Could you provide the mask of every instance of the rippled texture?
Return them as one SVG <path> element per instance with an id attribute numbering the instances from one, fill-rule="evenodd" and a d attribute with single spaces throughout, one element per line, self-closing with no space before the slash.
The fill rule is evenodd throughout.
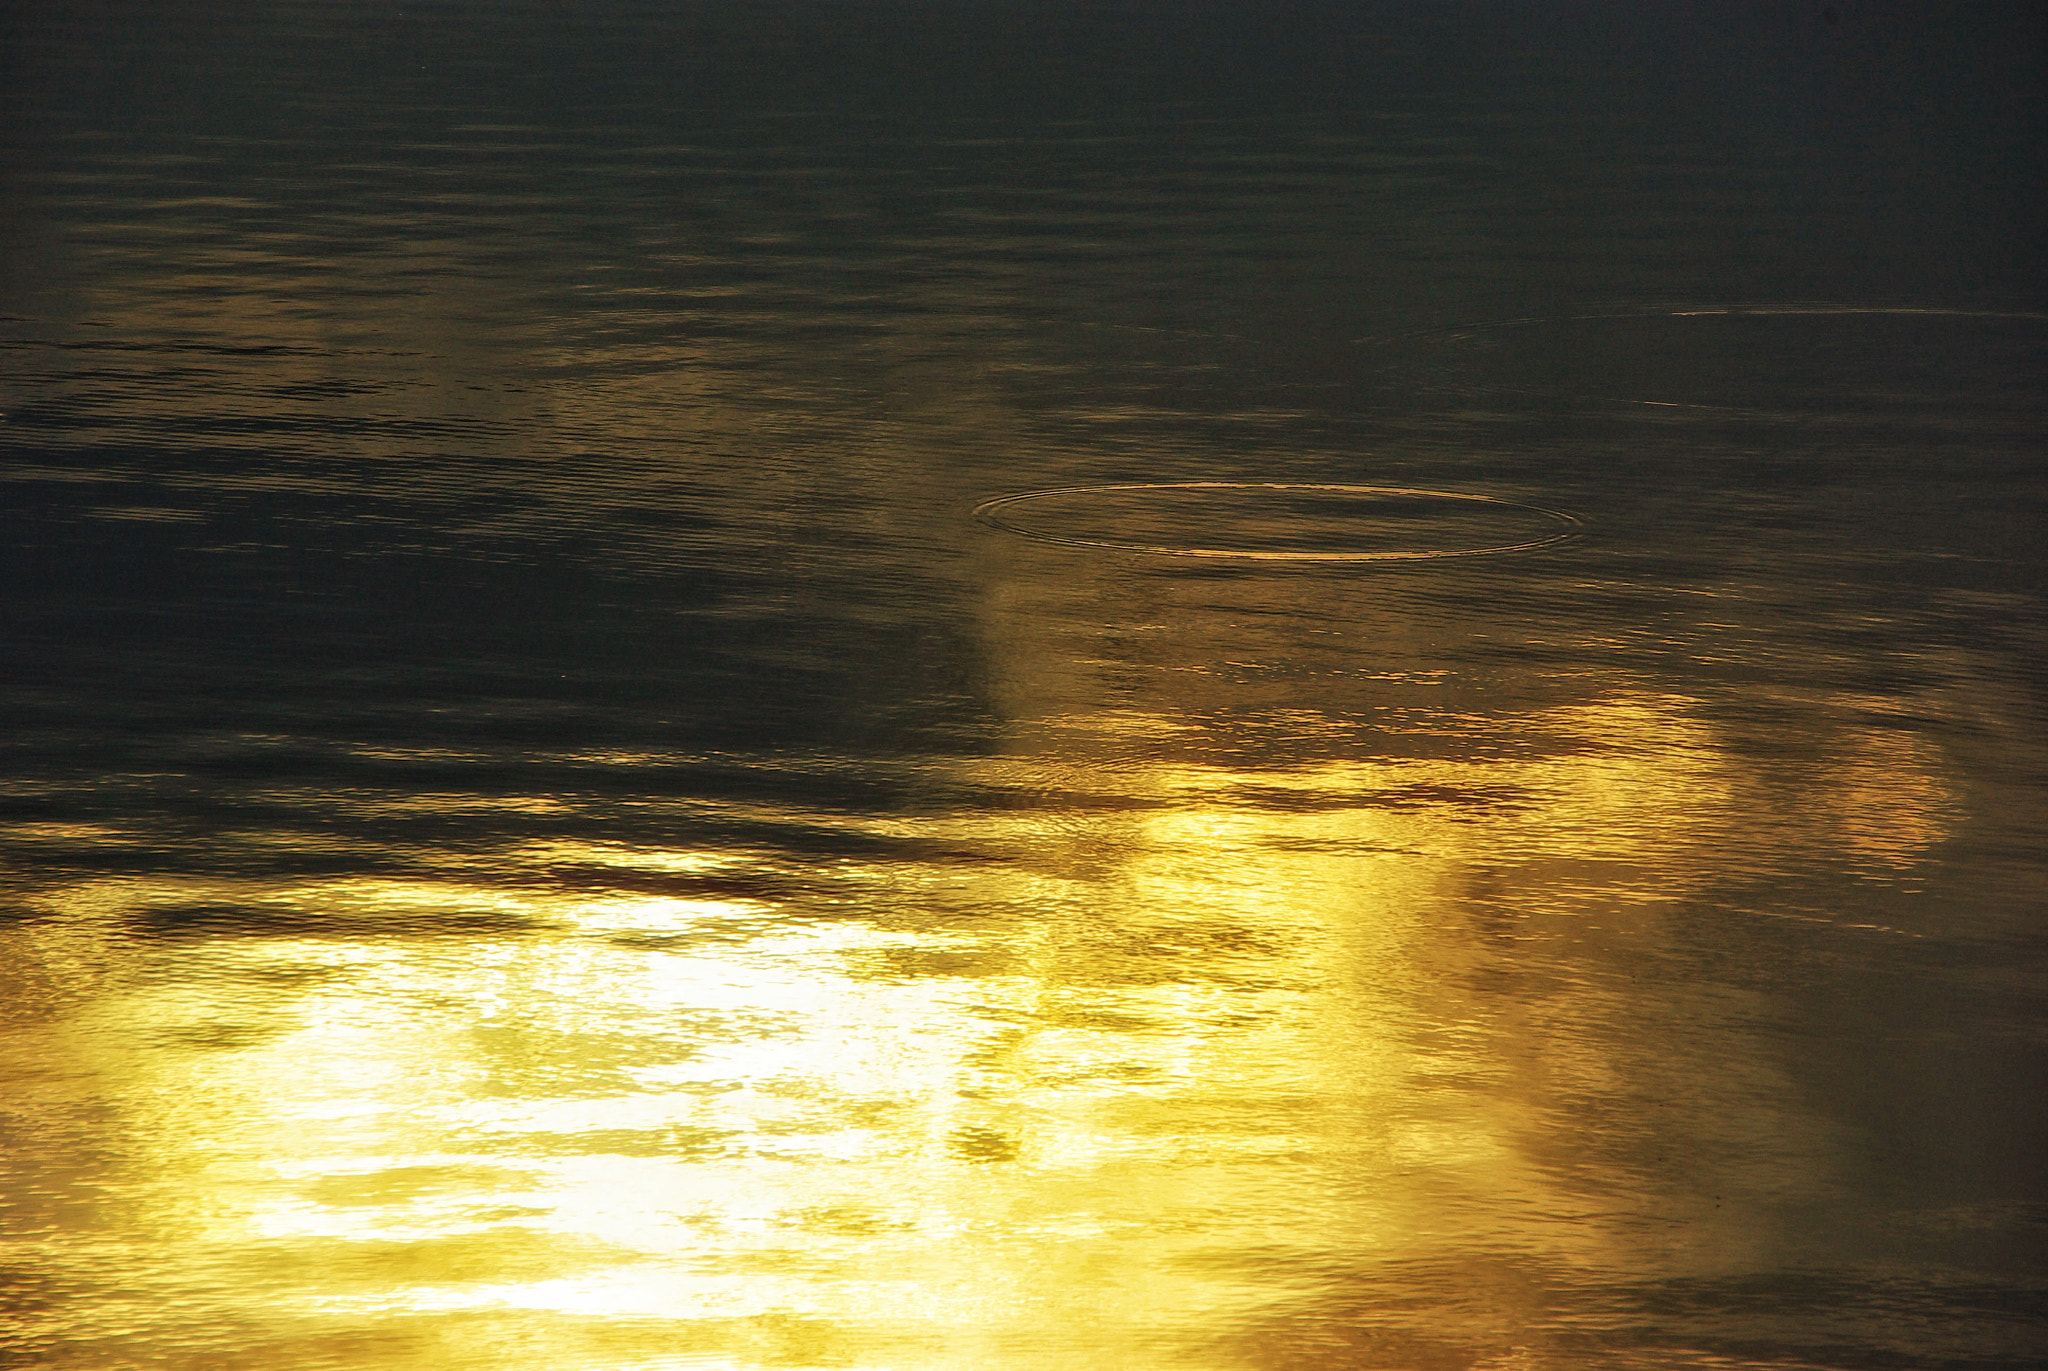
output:
<path id="1" fill-rule="evenodd" d="M 1471 494 L 1334 484 L 1231 482 L 1183 482 L 1071 487 L 1001 496 L 977 506 L 974 515 L 990 526 L 1038 540 L 1072 546 L 1166 555 L 1280 561 L 1403 561 L 1530 551 L 1567 540 L 1578 532 L 1579 520 L 1563 512 Z"/>
<path id="2" fill-rule="evenodd" d="M 1955 20 L 1867 5 L 1729 7 L 1709 30 L 1662 8 L 1068 7 L 448 2 L 17 6 L 1 16 L 0 465 L 7 725 L 0 789 L 0 1360 L 72 1369 L 1203 1368 L 1207 1371 L 2034 1367 L 2046 1356 L 2043 551 L 2042 29 L 2016 5 Z M 973 518 L 984 501 L 1030 489 L 1177 483 L 1399 487 L 1572 512 L 1582 536 L 1520 555 L 1377 564 L 1176 558 L 1017 537 Z M 1327 510 L 1268 508 L 1225 524 L 1266 550 L 1328 537 Z M 1216 527 L 1213 506 L 1121 509 L 1170 532 Z"/>

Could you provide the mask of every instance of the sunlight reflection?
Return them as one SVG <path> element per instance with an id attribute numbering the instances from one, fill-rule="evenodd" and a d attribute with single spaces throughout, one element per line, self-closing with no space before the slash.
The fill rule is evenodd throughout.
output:
<path id="1" fill-rule="evenodd" d="M 45 1100 L 111 1104 L 127 1138 L 121 1226 L 42 1240 L 57 1269 L 92 1269 L 127 1241 L 177 1241 L 203 1269 L 260 1271 L 274 1319 L 524 1311 L 689 1325 L 742 1366 L 761 1319 L 810 1319 L 835 1356 L 967 1367 L 982 1348 L 1056 1329 L 1093 1329 L 1074 1365 L 1167 1365 L 1189 1338 L 1240 1324 L 1285 1295 L 1286 1255 L 1336 1251 L 1414 1258 L 1472 1240 L 1604 1267 L 1639 1260 L 1638 1237 L 1587 1200 L 1529 1138 L 1556 1109 L 1559 1085 L 1606 1090 L 1629 1067 L 1586 1031 L 1544 1031 L 1545 1017 L 1639 1013 L 1622 985 L 1499 1000 L 1484 990 L 1488 947 L 1591 938 L 1653 947 L 1658 911 L 1711 879 L 1730 842 L 1782 844 L 1784 861 L 1844 833 L 1856 852 L 1896 865 L 1940 837 L 1945 792 L 1932 758 L 1879 732 L 1850 738 L 1827 786 L 1772 836 L 1747 822 L 1765 792 L 1677 697 L 1616 692 L 1468 732 L 1455 753 L 1272 766 L 1131 758 L 1133 740 L 1186 737 L 1187 725 L 1136 711 L 1062 730 L 1058 766 L 1021 754 L 975 762 L 974 784 L 999 792 L 1058 777 L 1043 804 L 890 822 L 987 858 L 965 866 L 876 856 L 813 873 L 828 893 L 789 900 L 551 889 L 532 874 L 567 866 L 691 876 L 760 864 L 749 852 L 555 839 L 517 849 L 518 885 L 445 877 L 270 884 L 230 880 L 98 881 L 55 895 L 36 952 L 98 962 L 107 994 L 30 1030 Z M 1742 1245 L 1746 1216 L 1695 1225 L 1701 1270 Z M 118 928 L 154 930 L 157 950 L 116 941 Z M 1478 907 L 1508 943 L 1488 944 L 1472 921 Z M 1784 1166 L 1797 1178 L 1803 1143 L 1788 1133 Z M 850 917 L 829 890 L 861 891 Z"/>

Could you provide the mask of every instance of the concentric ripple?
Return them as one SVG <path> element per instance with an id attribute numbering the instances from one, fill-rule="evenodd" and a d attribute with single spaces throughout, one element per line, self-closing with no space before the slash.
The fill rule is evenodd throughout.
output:
<path id="1" fill-rule="evenodd" d="M 1329 483 L 1233 482 L 1148 482 L 1064 487 L 1011 494 L 985 501 L 972 511 L 983 523 L 1030 539 L 1069 546 L 1187 557 L 1282 561 L 1373 562 L 1423 560 L 1522 552 L 1559 543 L 1578 535 L 1581 521 L 1562 511 L 1465 492 Z"/>

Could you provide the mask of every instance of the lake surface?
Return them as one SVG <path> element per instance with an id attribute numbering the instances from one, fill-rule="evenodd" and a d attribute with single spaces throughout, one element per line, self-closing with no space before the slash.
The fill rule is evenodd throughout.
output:
<path id="1" fill-rule="evenodd" d="M 0 773 L 0 1364 L 63 1368 L 1573 1371 L 1577 1368 L 2023 1368 L 2048 1360 L 2048 617 L 2048 256 L 2048 27 L 2018 4 L 1935 18 L 1890 6 L 1382 7 L 500 3 L 80 4 L 0 18 L 0 492 L 5 770 Z"/>

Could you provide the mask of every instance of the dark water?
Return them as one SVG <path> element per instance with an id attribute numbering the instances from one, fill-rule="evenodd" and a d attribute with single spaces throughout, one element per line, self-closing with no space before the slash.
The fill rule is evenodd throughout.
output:
<path id="1" fill-rule="evenodd" d="M 1385 1368 L 2021 1368 L 2048 1359 L 2044 421 L 2048 421 L 2044 24 L 2024 6 L 1195 6 L 445 2 L 21 6 L 0 16 L 0 455 L 6 596 L 0 1361 L 65 1368 Z M 973 516 L 1007 494 L 1108 486 L 1004 506 L 1021 535 Z M 1382 560 L 1543 540 L 1522 553 Z"/>

